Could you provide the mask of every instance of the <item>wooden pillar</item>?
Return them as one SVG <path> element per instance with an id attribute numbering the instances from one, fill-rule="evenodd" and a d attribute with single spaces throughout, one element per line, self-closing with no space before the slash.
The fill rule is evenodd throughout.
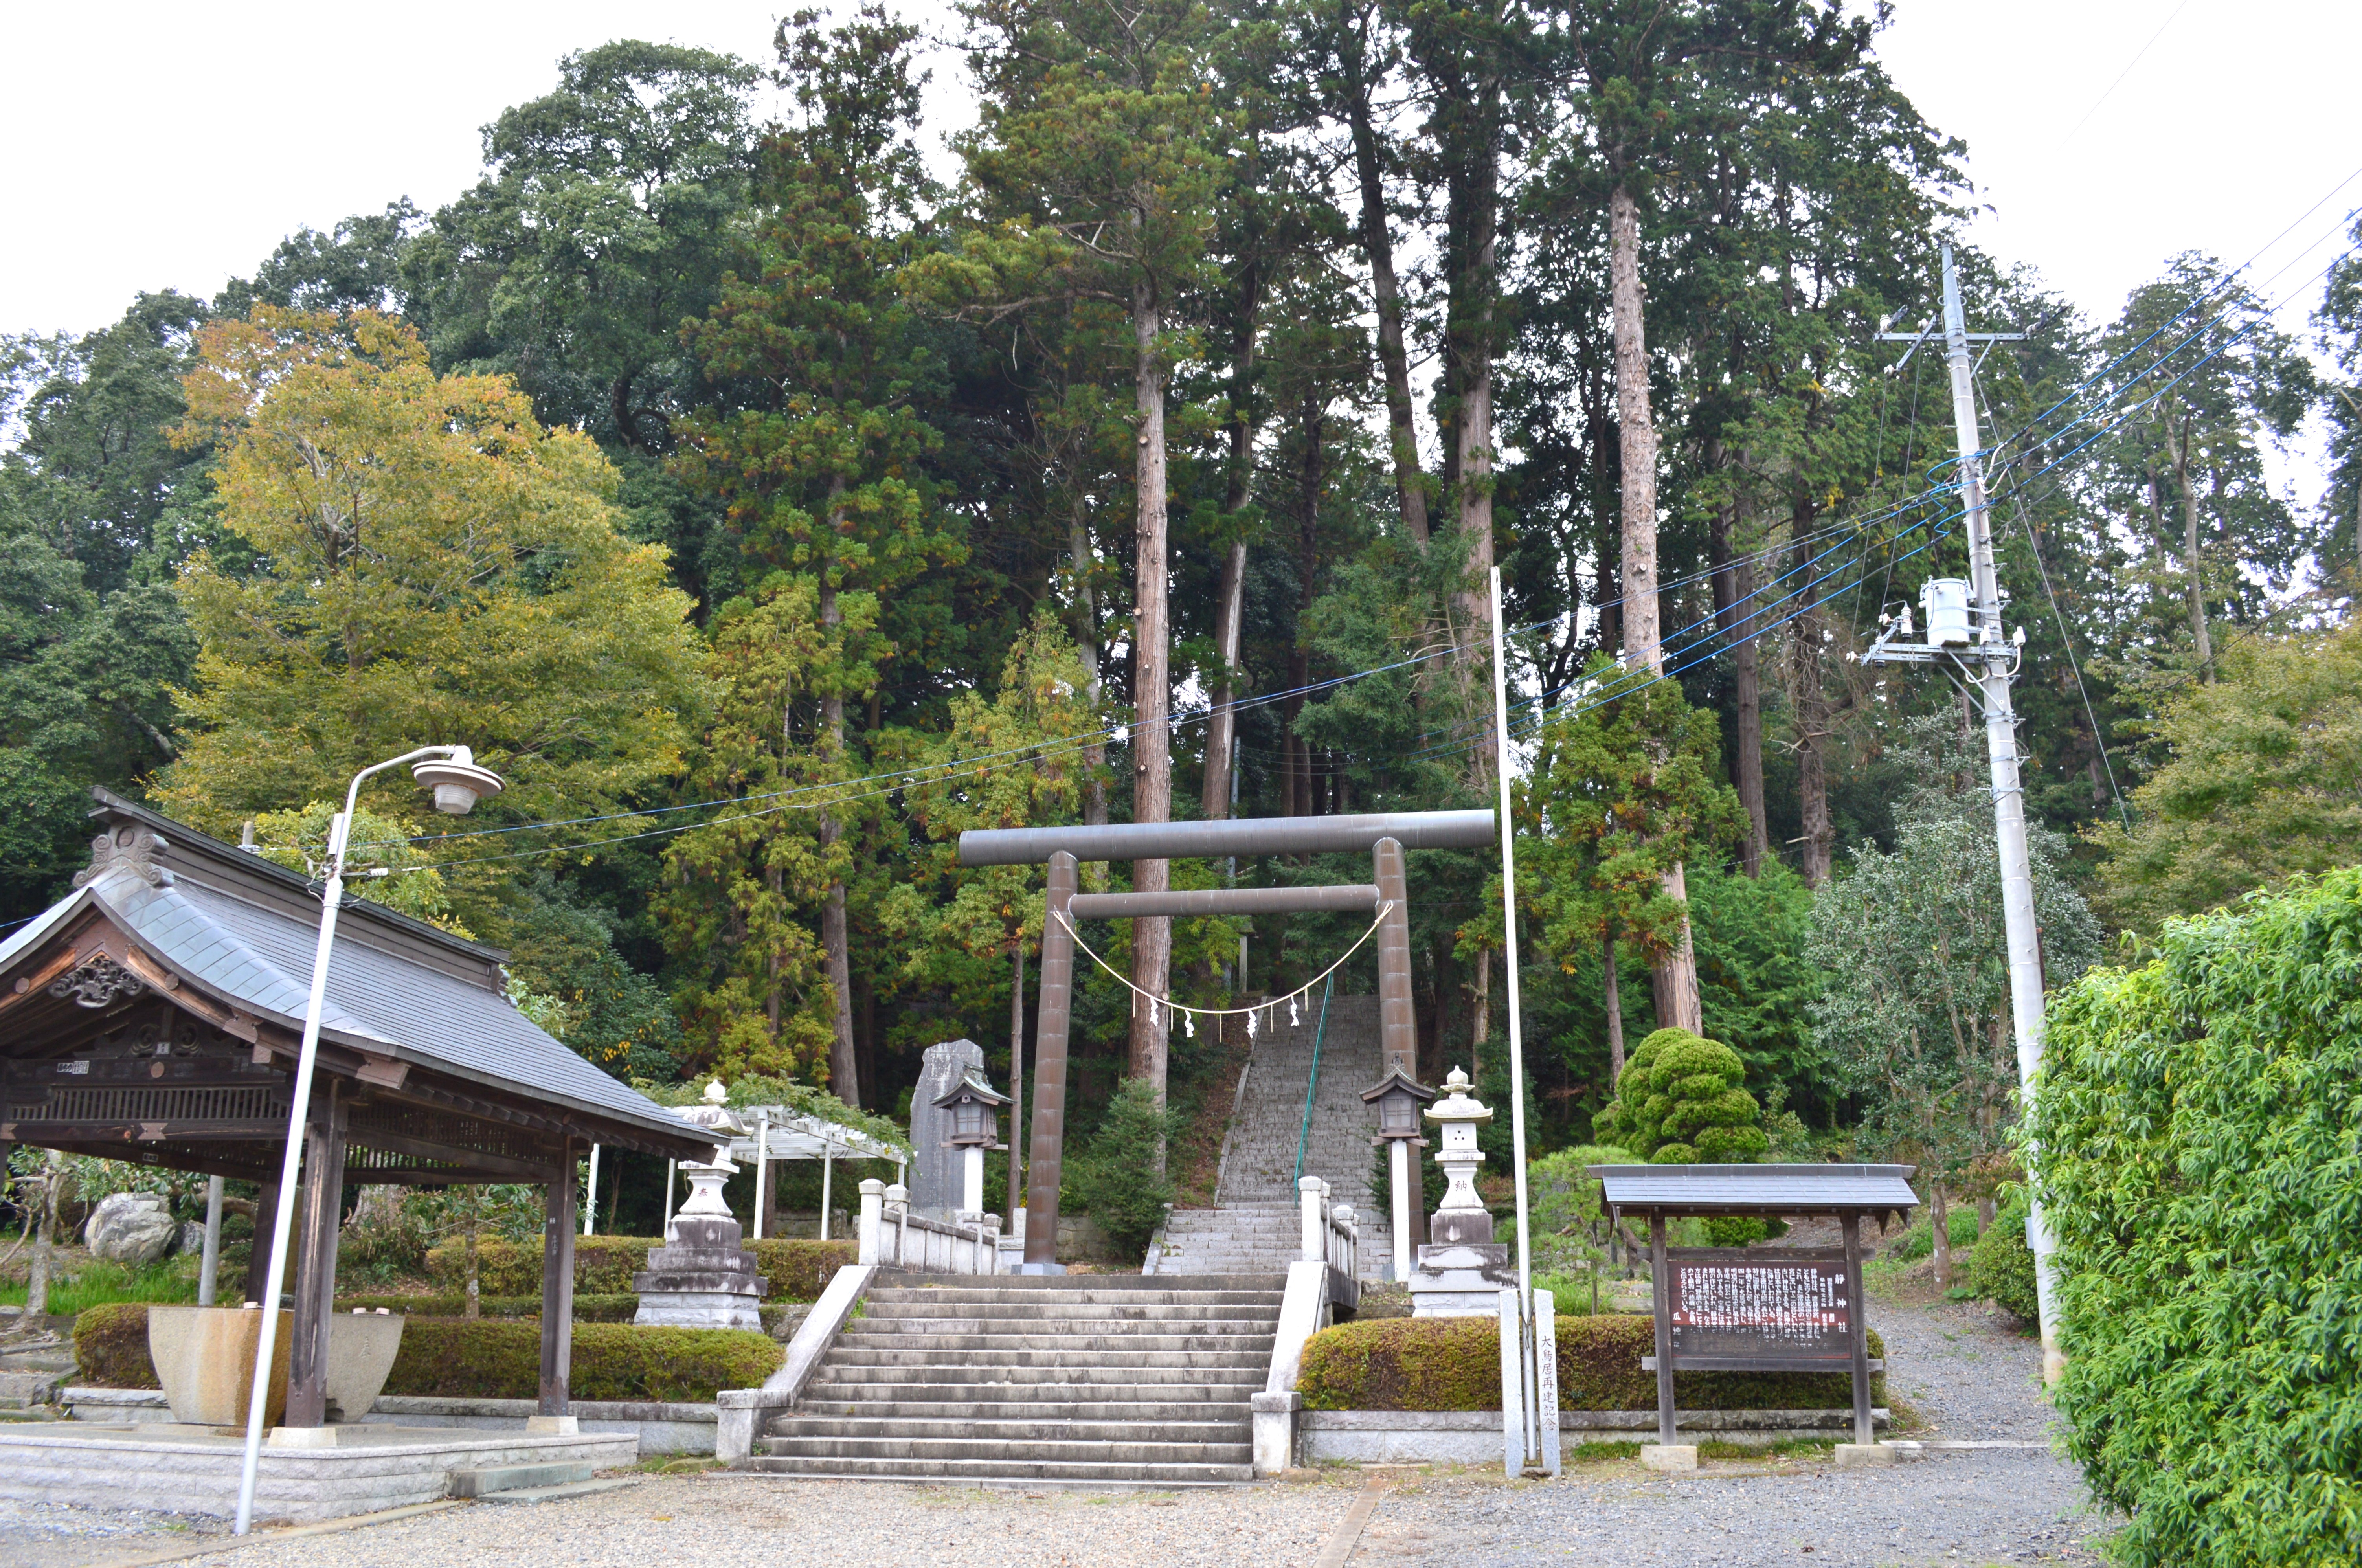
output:
<path id="1" fill-rule="evenodd" d="M 255 1218 L 253 1244 L 240 1302 L 260 1302 L 267 1286 L 270 1243 L 275 1223 L 278 1197 L 277 1179 L 272 1176 L 266 1176 L 259 1183 Z"/>
<path id="2" fill-rule="evenodd" d="M 1672 1309 L 1672 1273 L 1667 1250 L 1667 1223 L 1661 1212 L 1650 1216 L 1650 1234 L 1652 1259 L 1652 1308 L 1660 1423 L 1660 1443 L 1670 1446 L 1676 1442 L 1676 1417 L 1671 1313 Z"/>
<path id="3" fill-rule="evenodd" d="M 1041 990 L 1035 1028 L 1034 1104 L 1029 1156 L 1025 1245 L 1025 1266 L 1054 1265 L 1063 1169 L 1063 1131 L 1065 1108 L 1074 945 L 1064 918 L 1077 888 L 1078 862 L 1073 854 L 1059 850 L 1049 860 L 1041 967 Z"/>
<path id="4" fill-rule="evenodd" d="M 545 1228 L 538 1414 L 548 1418 L 570 1415 L 569 1391 L 576 1197 L 576 1166 L 572 1144 L 566 1144 L 548 1185 Z"/>
<path id="5" fill-rule="evenodd" d="M 1847 1282 L 1847 1306 L 1851 1368 L 1855 1444 L 1867 1446 L 1875 1443 L 1867 1343 L 1866 1297 L 1864 1290 L 1859 1214 L 1848 1213 L 1841 1217 Z"/>
<path id="6" fill-rule="evenodd" d="M 293 1329 L 289 1364 L 289 1391 L 283 1424 L 291 1428 L 317 1428 L 326 1421 L 326 1384 L 332 1319 L 345 1157 L 346 1108 L 335 1079 L 330 1079 L 314 1098 L 314 1113 L 307 1124 L 302 1183 L 303 1207 L 295 1248 Z M 258 1246 L 267 1252 L 266 1237 L 258 1239 Z"/>

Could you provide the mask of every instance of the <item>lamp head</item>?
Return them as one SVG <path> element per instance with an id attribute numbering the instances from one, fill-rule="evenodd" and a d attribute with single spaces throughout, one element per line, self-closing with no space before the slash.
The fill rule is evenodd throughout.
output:
<path id="1" fill-rule="evenodd" d="M 414 778 L 420 784 L 432 790 L 436 810 L 446 814 L 467 815 L 479 799 L 501 792 L 504 783 L 498 775 L 475 764 L 470 748 L 463 745 L 449 748 L 451 754 L 447 758 L 425 760 L 414 766 Z"/>

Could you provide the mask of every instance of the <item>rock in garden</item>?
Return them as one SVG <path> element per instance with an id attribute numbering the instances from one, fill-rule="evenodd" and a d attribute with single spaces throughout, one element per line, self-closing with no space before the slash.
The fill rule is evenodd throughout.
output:
<path id="1" fill-rule="evenodd" d="M 161 1258 L 172 1245 L 180 1231 L 164 1198 L 152 1194 L 119 1193 L 104 1198 L 92 1214 L 84 1235 L 92 1256 L 128 1267 L 138 1267 Z"/>
<path id="2" fill-rule="evenodd" d="M 204 1235 L 204 1224 L 201 1221 L 193 1220 L 181 1223 L 172 1251 L 193 1256 L 202 1255 Z"/>

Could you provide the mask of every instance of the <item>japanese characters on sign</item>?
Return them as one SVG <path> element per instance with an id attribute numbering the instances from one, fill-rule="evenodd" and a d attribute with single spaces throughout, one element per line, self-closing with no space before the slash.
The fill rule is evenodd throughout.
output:
<path id="1" fill-rule="evenodd" d="M 1850 1353 L 1847 1271 L 1842 1253 L 1794 1255 L 1774 1261 L 1727 1250 L 1669 1250 L 1671 1320 L 1674 1356 L 1760 1359 L 1765 1365 L 1848 1362 Z"/>

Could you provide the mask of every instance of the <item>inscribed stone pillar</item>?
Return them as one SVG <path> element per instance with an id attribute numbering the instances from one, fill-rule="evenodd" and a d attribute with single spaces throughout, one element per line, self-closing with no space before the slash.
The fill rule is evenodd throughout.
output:
<path id="1" fill-rule="evenodd" d="M 982 1075 L 985 1059 L 981 1046 L 964 1038 L 931 1045 L 923 1054 L 922 1072 L 911 1099 L 911 1138 L 914 1158 L 910 1182 L 912 1210 L 944 1219 L 958 1209 L 962 1198 L 961 1153 L 947 1144 L 952 1131 L 951 1111 L 935 1107 L 934 1101 L 950 1092 L 970 1071 Z"/>

